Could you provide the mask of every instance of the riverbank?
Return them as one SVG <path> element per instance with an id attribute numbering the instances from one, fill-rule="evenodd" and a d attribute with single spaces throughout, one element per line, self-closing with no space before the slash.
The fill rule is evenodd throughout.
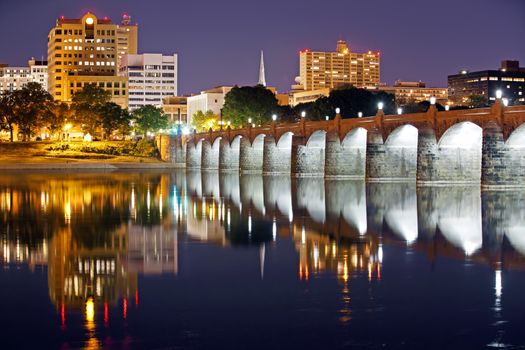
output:
<path id="1" fill-rule="evenodd" d="M 66 144 L 55 142 L 17 142 L 13 143 L 0 143 L 0 171 L 33 170 L 104 170 L 133 169 L 174 169 L 174 164 L 161 161 L 155 157 L 125 154 L 121 151 L 129 146 L 130 142 L 93 142 L 88 145 L 79 143 Z"/>

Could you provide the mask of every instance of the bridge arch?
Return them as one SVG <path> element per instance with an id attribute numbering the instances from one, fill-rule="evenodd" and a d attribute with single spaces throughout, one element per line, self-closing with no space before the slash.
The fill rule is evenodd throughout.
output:
<path id="1" fill-rule="evenodd" d="M 483 134 L 482 161 L 482 187 L 500 186 L 521 187 L 525 187 L 525 124 L 519 125 L 510 135 L 505 142 L 502 130 L 496 122 L 490 122 L 484 127 Z"/>
<path id="2" fill-rule="evenodd" d="M 227 139 L 219 139 L 219 167 L 220 171 L 238 171 L 240 164 L 240 150 L 241 140 L 243 139 L 243 135 L 236 135 L 229 143 Z"/>
<path id="3" fill-rule="evenodd" d="M 202 164 L 202 157 L 203 139 L 200 139 L 195 142 L 193 140 L 188 142 L 186 146 L 186 164 L 187 168 L 194 169 L 200 169 Z"/>
<path id="4" fill-rule="evenodd" d="M 300 138 L 297 142 L 292 142 L 292 157 L 291 161 L 292 169 L 292 174 L 297 177 L 323 177 L 325 170 L 325 158 L 326 136 L 326 131 L 322 130 L 316 130 L 311 134 L 306 142 L 302 142 Z"/>
<path id="5" fill-rule="evenodd" d="M 220 145 L 223 138 L 220 136 L 213 140 L 213 143 L 211 143 L 207 140 L 202 141 L 202 164 L 201 169 L 206 170 L 219 170 L 219 163 Z"/>
<path id="6" fill-rule="evenodd" d="M 420 136 L 420 141 L 418 145 L 418 170 L 417 179 L 420 184 L 443 183 L 479 183 L 481 178 L 482 152 L 482 130 L 477 124 L 470 122 L 460 122 L 449 127 L 443 134 L 437 143 L 434 130 L 425 130 L 424 136 Z"/>
<path id="7" fill-rule="evenodd" d="M 252 141 L 246 137 L 239 139 L 239 150 L 240 154 L 239 159 L 239 168 L 242 173 L 262 173 L 263 167 L 263 161 L 264 143 L 266 135 L 264 134 L 258 134 Z"/>
<path id="8" fill-rule="evenodd" d="M 384 142 L 380 130 L 369 131 L 367 138 L 367 161 L 366 165 L 367 179 L 371 181 L 410 181 L 415 179 L 417 166 L 417 148 L 419 136 L 419 132 L 417 128 L 409 124 L 403 124 L 392 131 Z"/>
<path id="9" fill-rule="evenodd" d="M 263 159 L 263 174 L 285 174 L 289 175 L 291 172 L 291 160 L 293 137 L 293 132 L 284 132 L 279 138 L 276 143 L 274 136 L 268 136 L 264 138 Z"/>
<path id="10" fill-rule="evenodd" d="M 341 139 L 339 133 L 331 131 L 326 134 L 325 163 L 325 176 L 328 178 L 341 178 L 364 179 L 365 177 L 367 130 L 360 127 L 351 130 Z"/>

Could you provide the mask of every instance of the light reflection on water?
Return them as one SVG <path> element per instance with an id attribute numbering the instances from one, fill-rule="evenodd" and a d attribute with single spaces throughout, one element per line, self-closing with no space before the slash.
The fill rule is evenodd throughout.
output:
<path id="1" fill-rule="evenodd" d="M 218 341 L 212 336 L 207 338 L 203 330 L 180 328 L 180 335 L 141 331 L 138 327 L 150 322 L 146 315 L 172 321 L 178 317 L 168 308 L 157 310 L 154 302 L 165 303 L 171 296 L 155 288 L 161 281 L 165 288 L 192 284 L 203 278 L 188 261 L 200 260 L 212 269 L 217 262 L 235 254 L 241 266 L 256 263 L 258 283 L 248 279 L 242 268 L 214 271 L 222 289 L 241 300 L 240 286 L 261 288 L 252 294 L 262 298 L 268 293 L 283 300 L 279 310 L 302 325 L 302 329 L 316 328 L 321 337 L 311 342 L 304 338 L 306 348 L 323 341 L 322 334 L 331 335 L 331 345 L 350 344 L 373 347 L 384 343 L 393 345 L 407 341 L 415 346 L 443 346 L 404 336 L 398 339 L 379 334 L 379 338 L 353 335 L 350 329 L 361 329 L 368 324 L 381 326 L 381 317 L 396 320 L 397 301 L 388 299 L 404 286 L 401 295 L 414 293 L 414 287 L 427 282 L 414 270 L 431 266 L 430 282 L 444 285 L 452 283 L 452 275 L 462 270 L 465 278 L 472 275 L 475 289 L 492 290 L 489 299 L 480 293 L 476 310 L 491 310 L 482 321 L 494 329 L 478 339 L 480 345 L 519 344 L 505 315 L 505 277 L 512 274 L 522 279 L 525 265 L 525 192 L 481 191 L 476 187 L 417 187 L 410 183 L 366 183 L 354 181 L 268 177 L 207 172 L 169 173 L 64 174 L 24 174 L 0 175 L 1 246 L 0 257 L 6 271 L 28 266 L 30 279 L 43 269 L 47 271 L 47 295 L 53 307 L 51 332 L 58 332 L 48 345 L 121 348 L 136 348 L 180 344 L 184 347 L 205 346 Z M 203 322 L 199 312 L 188 306 L 182 313 L 196 329 Z M 415 314 L 428 307 L 423 301 L 411 300 L 405 312 Z M 31 316 L 31 310 L 24 309 L 16 315 L 24 320 Z M 394 276 L 403 261 L 407 275 Z M 477 284 L 485 278 L 492 278 L 491 287 Z M 275 286 L 271 279 L 280 274 L 286 275 Z M 315 317 L 323 316 L 325 323 L 320 330 Z M 149 303 L 139 303 L 142 288 Z M 471 333 L 463 339 L 469 345 L 476 336 Z M 189 306 L 200 299 L 185 295 Z M 238 346 L 243 339 L 221 340 Z M 469 272 L 463 268 L 467 263 L 478 270 Z M 225 297 L 215 296 L 217 302 L 227 304 Z M 23 288 L 25 283 L 17 283 L 12 288 Z M 306 297 L 312 305 L 301 305 Z M 7 314 L 15 312 L 3 304 Z M 296 267 L 285 274 L 287 265 Z M 0 274 L 3 285 L 10 283 Z M 277 337 L 274 341 L 284 344 L 284 340 Z M 325 324 L 334 317 L 338 322 Z M 219 251 L 201 249 L 219 247 Z M 436 289 L 434 298 L 442 298 Z M 405 252 L 415 252 L 414 259 Z M 284 294 L 275 293 L 281 287 Z"/>

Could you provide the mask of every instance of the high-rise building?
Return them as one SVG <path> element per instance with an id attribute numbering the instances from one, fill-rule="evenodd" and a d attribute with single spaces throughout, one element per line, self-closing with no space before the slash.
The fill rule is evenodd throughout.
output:
<path id="1" fill-rule="evenodd" d="M 36 61 L 32 58 L 28 63 L 28 67 L 10 67 L 6 65 L 0 66 L 0 92 L 18 90 L 28 83 L 32 82 L 36 82 L 41 84 L 44 90 L 48 91 L 47 81 L 48 83 L 47 62 L 45 61 Z"/>
<path id="2" fill-rule="evenodd" d="M 67 19 L 62 17 L 58 19 L 55 26 L 51 30 L 48 37 L 48 53 L 49 91 L 56 100 L 70 102 L 74 93 L 80 90 L 87 84 L 94 84 L 111 92 L 113 102 L 117 103 L 123 107 L 127 107 L 128 98 L 127 93 L 127 77 L 118 75 L 117 31 L 119 27 L 108 18 L 100 19 L 88 12 L 80 19 Z"/>
<path id="3" fill-rule="evenodd" d="M 167 56 L 160 54 L 142 54 L 138 55 L 125 55 L 122 60 L 119 74 L 127 78 L 129 83 L 128 86 L 128 101 L 129 109 L 132 110 L 148 105 L 161 107 L 163 97 L 172 96 L 177 96 L 177 54 Z"/>
<path id="4" fill-rule="evenodd" d="M 292 86 L 292 90 L 315 90 L 327 88 L 335 88 L 343 85 L 350 84 L 356 87 L 368 87 L 377 86 L 380 82 L 380 53 L 371 51 L 364 53 L 360 53 L 352 52 L 345 41 L 339 39 L 335 52 L 312 51 L 308 49 L 303 50 L 299 52 L 300 66 L 300 75 L 296 81 L 297 85 Z"/>
<path id="5" fill-rule="evenodd" d="M 483 97 L 485 103 L 490 104 L 496 100 L 496 91 L 501 90 L 503 97 L 507 99 L 511 103 L 518 103 L 523 104 L 525 101 L 525 68 L 519 66 L 519 61 L 508 61 L 502 61 L 500 70 L 490 70 L 471 72 L 464 70 L 457 74 L 448 76 L 448 87 L 449 97 L 454 103 L 461 104 L 468 104 L 470 97 L 474 95 Z"/>
<path id="6" fill-rule="evenodd" d="M 133 55 L 138 53 L 138 25 L 131 23 L 131 18 L 128 14 L 124 14 L 122 18 L 122 22 L 117 28 L 117 43 L 118 61 L 120 66 L 122 60 L 124 56 L 129 54 Z"/>

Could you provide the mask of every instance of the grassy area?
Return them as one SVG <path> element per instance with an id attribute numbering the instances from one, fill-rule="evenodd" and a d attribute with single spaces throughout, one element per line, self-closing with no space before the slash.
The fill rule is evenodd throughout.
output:
<path id="1" fill-rule="evenodd" d="M 132 142 L 134 141 L 100 141 L 98 142 L 27 142 L 0 143 L 0 164 L 17 163 L 53 163 L 76 162 L 106 162 L 110 163 L 133 162 L 142 162 L 152 163 L 159 162 L 157 155 L 157 151 L 153 145 L 146 141 Z"/>

